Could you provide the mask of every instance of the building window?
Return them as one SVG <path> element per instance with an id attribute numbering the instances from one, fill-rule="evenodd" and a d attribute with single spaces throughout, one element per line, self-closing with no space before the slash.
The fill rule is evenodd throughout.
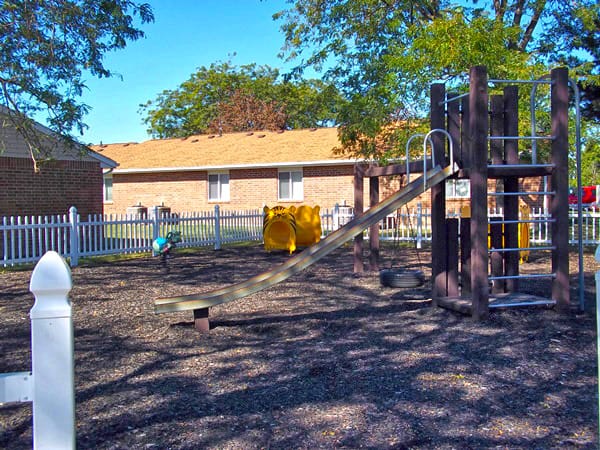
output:
<path id="1" fill-rule="evenodd" d="M 302 170 L 291 170 L 287 171 L 279 171 L 278 178 L 278 196 L 279 200 L 286 200 L 301 201 L 303 198 L 303 175 Z"/>
<path id="2" fill-rule="evenodd" d="M 208 175 L 208 197 L 209 201 L 230 201 L 229 173 L 214 173 Z"/>
<path id="3" fill-rule="evenodd" d="M 112 175 L 105 175 L 103 178 L 103 198 L 104 202 L 112 202 L 113 200 L 113 180 Z"/>
<path id="4" fill-rule="evenodd" d="M 468 179 L 453 179 L 446 181 L 446 197 L 450 199 L 455 198 L 470 198 L 470 183 Z"/>

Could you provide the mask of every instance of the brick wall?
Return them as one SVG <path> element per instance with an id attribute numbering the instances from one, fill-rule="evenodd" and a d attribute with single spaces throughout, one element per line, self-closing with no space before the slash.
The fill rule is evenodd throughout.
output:
<path id="1" fill-rule="evenodd" d="M 354 205 L 353 165 L 337 166 L 303 167 L 303 178 L 304 198 L 297 202 L 278 202 L 278 170 L 274 168 L 233 170 L 229 171 L 230 182 L 230 202 L 208 202 L 207 171 L 140 174 L 113 174 L 113 201 L 104 205 L 105 213 L 124 214 L 128 207 L 139 204 L 148 207 L 163 205 L 170 207 L 173 212 L 196 211 L 211 209 L 217 204 L 226 209 L 255 209 L 267 205 L 271 207 L 278 205 L 284 206 L 306 204 L 311 206 L 320 205 L 322 209 L 331 209 L 337 204 Z M 382 177 L 380 181 L 380 194 L 381 200 L 399 188 L 399 177 Z M 415 206 L 419 201 L 425 209 L 430 207 L 430 195 L 428 191 L 420 196 L 408 206 Z M 468 200 L 448 200 L 448 210 L 459 209 L 464 204 L 469 204 Z M 527 179 L 525 190 L 537 190 L 536 186 L 542 179 Z M 369 205 L 369 181 L 365 178 L 365 206 Z M 537 205 L 537 198 L 525 199 L 534 206 Z M 489 206 L 494 206 L 494 199 L 490 198 Z M 491 190 L 495 180 L 489 180 Z"/>
<path id="2" fill-rule="evenodd" d="M 0 216 L 25 215 L 40 215 L 67 214 L 70 207 L 75 206 L 81 215 L 103 212 L 102 191 L 102 171 L 98 162 L 73 160 L 63 161 L 54 161 L 43 165 L 40 172 L 34 173 L 32 160 L 25 158 L 0 156 Z"/>
<path id="3" fill-rule="evenodd" d="M 319 205 L 323 208 L 331 208 L 337 203 L 353 204 L 353 165 L 329 167 L 304 167 L 303 172 L 304 198 L 300 202 L 278 202 L 278 170 L 274 168 L 229 170 L 230 184 L 230 202 L 208 202 L 207 171 L 140 174 L 113 174 L 113 201 L 104 204 L 105 213 L 122 214 L 126 212 L 127 207 L 139 204 L 148 207 L 165 204 L 175 212 L 204 210 L 213 208 L 216 203 L 227 209 L 251 209 L 260 208 L 264 205 L 270 206 L 299 204 Z"/>

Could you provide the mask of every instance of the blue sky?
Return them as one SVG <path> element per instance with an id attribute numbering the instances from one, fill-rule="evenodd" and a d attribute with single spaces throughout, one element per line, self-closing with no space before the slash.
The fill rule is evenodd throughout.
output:
<path id="1" fill-rule="evenodd" d="M 108 54 L 105 59 L 106 67 L 123 76 L 106 79 L 89 78 L 86 83 L 89 89 L 81 100 L 92 108 L 84 120 L 90 127 L 80 139 L 83 143 L 90 144 L 141 141 L 150 139 L 142 122 L 142 115 L 138 113 L 139 105 L 153 99 L 163 90 L 176 88 L 201 66 L 208 66 L 214 62 L 231 60 L 234 65 L 253 63 L 264 64 L 278 68 L 285 68 L 283 61 L 277 57 L 283 43 L 283 35 L 279 29 L 282 22 L 272 20 L 272 14 L 286 8 L 285 0 L 140 0 L 152 4 L 156 22 L 142 26 L 147 38 L 128 43 L 125 49 Z"/>

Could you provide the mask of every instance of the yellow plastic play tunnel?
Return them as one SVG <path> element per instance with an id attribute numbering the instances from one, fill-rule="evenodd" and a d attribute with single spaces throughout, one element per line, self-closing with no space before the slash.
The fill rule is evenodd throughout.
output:
<path id="1" fill-rule="evenodd" d="M 319 213 L 320 209 L 319 206 L 312 207 L 305 205 L 303 205 L 296 208 L 292 206 L 290 210 L 295 217 L 296 221 L 296 242 L 297 246 L 307 247 L 319 242 L 321 238 L 321 221 Z"/>
<path id="2" fill-rule="evenodd" d="M 321 235 L 321 221 L 319 213 L 321 207 L 317 206 L 313 207 L 303 205 L 297 208 L 293 206 L 287 208 L 280 206 L 276 206 L 272 208 L 264 206 L 263 233 L 264 248 L 268 251 L 280 249 L 293 253 L 298 246 L 305 247 L 312 245 L 320 241 Z"/>
<path id="3" fill-rule="evenodd" d="M 279 249 L 288 250 L 290 254 L 294 252 L 296 248 L 296 221 L 294 216 L 289 209 L 281 206 L 276 206 L 272 208 L 264 206 L 263 229 L 263 238 L 265 250 L 269 251 Z"/>

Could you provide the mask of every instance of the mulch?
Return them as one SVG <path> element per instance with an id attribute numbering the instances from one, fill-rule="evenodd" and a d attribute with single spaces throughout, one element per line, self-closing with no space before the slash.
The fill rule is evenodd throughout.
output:
<path id="1" fill-rule="evenodd" d="M 406 289 L 381 287 L 377 272 L 354 276 L 351 245 L 345 245 L 321 261 L 279 285 L 237 301 L 211 308 L 211 332 L 202 335 L 194 330 L 191 312 L 154 315 L 153 299 L 208 290 L 246 279 L 290 258 L 284 253 L 267 253 L 257 244 L 213 250 L 177 251 L 166 272 L 158 259 L 148 256 L 114 262 L 87 263 L 73 269 L 72 301 L 74 318 L 77 443 L 79 449 L 311 449 L 324 448 L 413 449 L 561 448 L 594 449 L 598 447 L 598 382 L 594 273 L 600 268 L 589 253 L 584 259 L 586 311 L 579 311 L 576 306 L 563 314 L 546 307 L 494 310 L 487 321 L 478 322 L 454 312 L 431 306 L 429 250 L 414 251 L 411 247 L 383 250 L 383 267 L 410 267 L 425 271 L 427 283 L 422 287 Z M 0 373 L 31 370 L 29 311 L 35 301 L 28 290 L 31 270 L 0 273 Z M 14 449 L 32 448 L 31 404 L 0 405 L 0 447 Z M 546 297 L 551 290 L 548 279 L 522 282 L 521 290 Z M 524 271 L 550 270 L 548 257 L 537 257 L 522 266 Z M 573 304 L 577 304 L 577 254 L 571 258 Z"/>

